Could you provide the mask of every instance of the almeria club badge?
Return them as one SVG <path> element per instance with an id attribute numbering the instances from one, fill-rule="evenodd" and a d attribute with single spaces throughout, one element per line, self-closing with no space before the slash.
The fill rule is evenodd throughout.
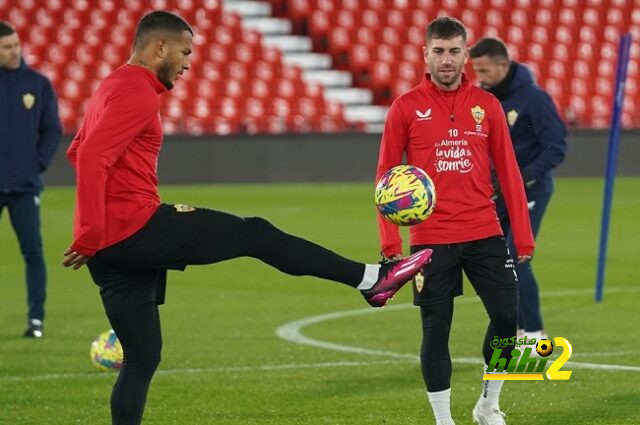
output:
<path id="1" fill-rule="evenodd" d="M 477 105 L 471 109 L 471 113 L 474 119 L 478 125 L 481 124 L 485 116 L 485 110 L 481 107 Z"/>

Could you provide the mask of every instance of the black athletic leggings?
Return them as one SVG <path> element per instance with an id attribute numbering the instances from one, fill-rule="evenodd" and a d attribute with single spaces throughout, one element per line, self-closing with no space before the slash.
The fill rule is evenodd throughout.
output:
<path id="1" fill-rule="evenodd" d="M 161 331 L 158 307 L 153 301 L 121 312 L 108 314 L 108 319 L 122 346 L 124 353 L 124 363 L 112 391 L 111 400 L 112 425 L 137 425 L 141 423 L 148 390 L 152 377 L 160 361 L 162 344 Z"/>
<path id="2" fill-rule="evenodd" d="M 312 242 L 284 232 L 261 217 L 242 217 L 220 211 L 203 208 L 198 208 L 190 212 L 181 212 L 172 205 L 162 204 L 143 228 L 132 236 L 100 252 L 101 259 L 117 268 L 136 269 L 183 269 L 187 266 L 210 264 L 245 256 L 256 258 L 290 275 L 309 275 L 344 283 L 355 287 L 362 281 L 365 265 L 348 259 Z"/>
<path id="3" fill-rule="evenodd" d="M 453 314 L 453 298 L 441 303 L 420 307 L 423 332 L 423 337 L 421 349 L 421 363 L 423 376 L 428 392 L 435 392 L 450 389 L 452 368 L 448 344 Z M 518 316 L 518 300 L 517 287 L 496 289 L 479 294 L 489 316 L 490 320 L 483 344 L 482 351 L 485 364 L 489 364 L 493 351 L 489 343 L 496 335 L 500 338 L 512 338 L 516 332 Z M 510 345 L 502 349 L 502 357 L 508 360 L 514 345 Z"/>
<path id="4" fill-rule="evenodd" d="M 254 257 L 290 275 L 310 275 L 343 283 L 355 287 L 362 281 L 365 265 L 348 259 L 309 241 L 283 232 L 264 219 L 256 217 L 240 217 L 219 211 L 200 208 L 187 212 L 164 203 L 143 228 L 127 239 L 101 251 L 89 262 L 92 277 L 101 288 L 101 294 L 109 320 L 123 347 L 124 353 L 124 364 L 112 393 L 111 404 L 113 425 L 138 425 L 141 421 L 150 381 L 159 363 L 162 343 L 160 325 L 153 283 L 149 284 L 147 276 L 156 277 L 155 270 L 180 269 L 190 265 L 215 263 L 243 256 Z"/>

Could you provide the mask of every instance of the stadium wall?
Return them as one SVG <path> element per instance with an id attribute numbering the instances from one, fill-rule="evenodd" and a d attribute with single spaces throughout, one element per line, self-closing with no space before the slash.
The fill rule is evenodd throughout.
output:
<path id="1" fill-rule="evenodd" d="M 350 133 L 343 134 L 234 136 L 214 137 L 167 136 L 159 160 L 159 179 L 162 184 L 276 182 L 310 182 L 373 181 L 376 168 L 380 135 Z M 558 177 L 604 176 L 607 151 L 608 131 L 572 130 L 568 139 L 569 149 L 567 159 L 557 171 Z M 627 131 L 622 133 L 618 163 L 618 176 L 640 176 L 640 131 Z M 45 184 L 50 185 L 74 185 L 73 173 L 64 156 L 66 148 L 71 140 L 65 137 L 45 178 Z"/>

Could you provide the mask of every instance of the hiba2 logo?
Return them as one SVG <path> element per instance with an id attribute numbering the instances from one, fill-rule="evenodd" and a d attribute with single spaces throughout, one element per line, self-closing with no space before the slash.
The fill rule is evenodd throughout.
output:
<path id="1" fill-rule="evenodd" d="M 496 337 L 490 342 L 494 352 L 482 380 L 544 380 L 543 373 L 548 362 L 547 357 L 554 352 L 554 348 L 561 347 L 563 350 L 560 356 L 554 360 L 546 371 L 546 377 L 550 380 L 569 380 L 573 371 L 560 370 L 572 355 L 572 347 L 569 341 L 561 336 L 553 339 L 554 343 L 547 339 L 542 339 L 536 342 L 535 338 L 530 340 L 520 338 L 517 342 L 515 337 L 500 339 Z M 510 344 L 517 343 L 522 349 L 517 347 L 511 351 L 511 358 L 507 365 L 507 359 L 501 357 L 502 349 Z M 534 343 L 537 356 L 532 354 Z"/>
<path id="2" fill-rule="evenodd" d="M 430 120 L 432 119 L 431 115 L 432 109 L 430 108 L 424 112 L 418 111 L 420 110 L 415 110 L 416 114 L 418 117 L 417 121 L 423 121 Z"/>

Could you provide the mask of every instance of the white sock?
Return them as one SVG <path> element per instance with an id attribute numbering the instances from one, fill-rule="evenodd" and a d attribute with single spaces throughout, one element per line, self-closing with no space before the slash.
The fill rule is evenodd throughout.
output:
<path id="1" fill-rule="evenodd" d="M 483 380 L 482 383 L 483 385 L 481 394 L 478 403 L 479 409 L 483 411 L 499 410 L 499 398 L 502 387 L 505 381 L 503 380 Z M 496 374 L 506 373 L 507 372 L 492 372 Z M 483 371 L 486 371 L 488 366 L 486 364 Z"/>
<path id="2" fill-rule="evenodd" d="M 362 281 L 357 287 L 357 289 L 362 290 L 367 290 L 373 287 L 378 280 L 379 272 L 381 266 L 378 264 L 365 264 L 365 269 Z"/>
<path id="3" fill-rule="evenodd" d="M 437 425 L 445 425 L 454 424 L 451 414 L 450 402 L 451 388 L 445 390 L 434 392 L 427 392 L 427 394 Z"/>

